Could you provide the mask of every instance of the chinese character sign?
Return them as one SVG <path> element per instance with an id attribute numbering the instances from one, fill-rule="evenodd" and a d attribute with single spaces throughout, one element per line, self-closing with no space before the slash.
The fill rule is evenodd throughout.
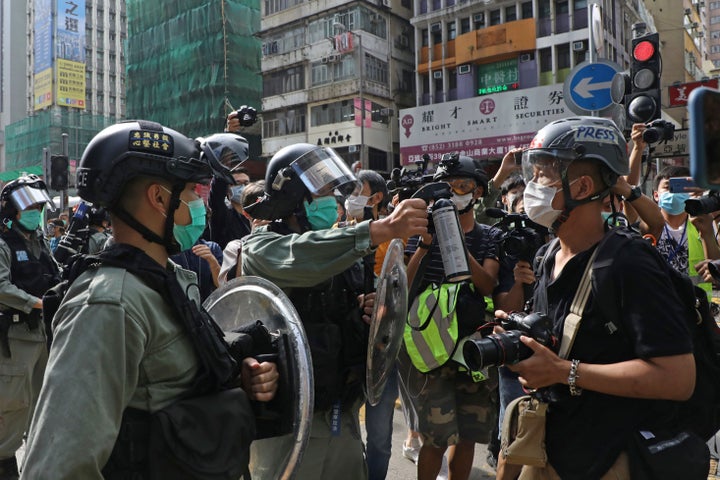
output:
<path id="1" fill-rule="evenodd" d="M 56 59 L 56 101 L 57 105 L 67 106 L 81 109 L 85 107 L 85 0 L 57 0 L 57 30 L 55 47 Z"/>

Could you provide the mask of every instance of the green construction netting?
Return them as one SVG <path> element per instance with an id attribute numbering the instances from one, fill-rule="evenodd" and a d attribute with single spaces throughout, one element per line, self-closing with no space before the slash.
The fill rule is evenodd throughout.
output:
<path id="1" fill-rule="evenodd" d="M 6 136 L 6 171 L 21 170 L 34 166 L 41 167 L 43 157 L 43 148 L 49 148 L 51 154 L 58 154 L 62 152 L 62 133 L 68 133 L 68 153 L 71 160 L 76 160 L 80 158 L 85 147 L 97 132 L 116 122 L 116 118 L 94 115 L 75 109 L 54 106 L 22 120 L 8 125 L 5 132 Z"/>
<path id="2" fill-rule="evenodd" d="M 0 172 L 0 182 L 6 182 L 17 178 L 24 174 L 31 174 L 42 175 L 43 171 L 42 166 L 32 166 L 15 170 Z"/>
<path id="3" fill-rule="evenodd" d="M 127 0 L 128 35 L 127 54 L 127 117 L 152 119 L 190 136 L 199 136 L 223 130 L 229 109 L 225 104 L 226 97 L 235 109 L 246 103 L 260 110 L 262 91 L 260 60 L 260 40 L 254 36 L 259 30 L 261 17 L 259 0 L 180 0 L 172 2 L 148 2 L 144 0 Z"/>

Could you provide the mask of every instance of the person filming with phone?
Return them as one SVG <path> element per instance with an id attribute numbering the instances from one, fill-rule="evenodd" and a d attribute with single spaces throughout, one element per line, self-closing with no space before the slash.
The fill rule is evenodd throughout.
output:
<path id="1" fill-rule="evenodd" d="M 686 201 L 691 199 L 691 195 L 700 190 L 680 180 L 686 180 L 690 173 L 686 167 L 666 166 L 659 172 L 654 181 L 653 197 L 661 209 L 665 222 L 662 232 L 657 242 L 657 248 L 661 254 L 675 270 L 688 275 L 702 288 L 711 294 L 712 285 L 707 266 L 710 260 L 720 259 L 720 249 L 715 238 L 712 216 L 707 213 L 700 213 L 696 216 L 691 216 L 686 209 Z"/>

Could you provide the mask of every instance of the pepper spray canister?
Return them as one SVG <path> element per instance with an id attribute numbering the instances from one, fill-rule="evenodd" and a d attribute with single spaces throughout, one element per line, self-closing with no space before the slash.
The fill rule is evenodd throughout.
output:
<path id="1" fill-rule="evenodd" d="M 465 242 L 465 237 L 461 227 L 456 207 L 453 202 L 444 198 L 435 201 L 432 208 L 432 217 L 439 248 L 441 253 L 445 275 L 445 281 L 450 282 L 459 282 L 471 277 Z"/>

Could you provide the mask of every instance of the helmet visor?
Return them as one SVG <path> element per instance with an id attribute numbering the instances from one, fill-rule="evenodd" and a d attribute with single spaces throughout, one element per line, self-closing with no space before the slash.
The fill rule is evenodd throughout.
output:
<path id="1" fill-rule="evenodd" d="M 333 150 L 329 148 L 317 148 L 306 153 L 292 162 L 291 167 L 311 193 L 317 196 L 325 196 L 331 194 L 336 188 L 342 195 L 349 195 L 361 189 L 360 184 L 343 159 Z"/>
<path id="2" fill-rule="evenodd" d="M 53 205 L 51 198 L 46 190 L 32 186 L 24 185 L 13 190 L 10 194 L 10 199 L 19 211 L 25 210 L 33 206 L 40 205 L 44 206 L 46 203 L 49 207 Z"/>
<path id="3" fill-rule="evenodd" d="M 533 181 L 545 186 L 553 185 L 561 180 L 562 173 L 577 156 L 573 150 L 563 149 L 528 149 L 523 152 L 522 159 L 522 164 L 523 176 L 526 182 Z"/>

